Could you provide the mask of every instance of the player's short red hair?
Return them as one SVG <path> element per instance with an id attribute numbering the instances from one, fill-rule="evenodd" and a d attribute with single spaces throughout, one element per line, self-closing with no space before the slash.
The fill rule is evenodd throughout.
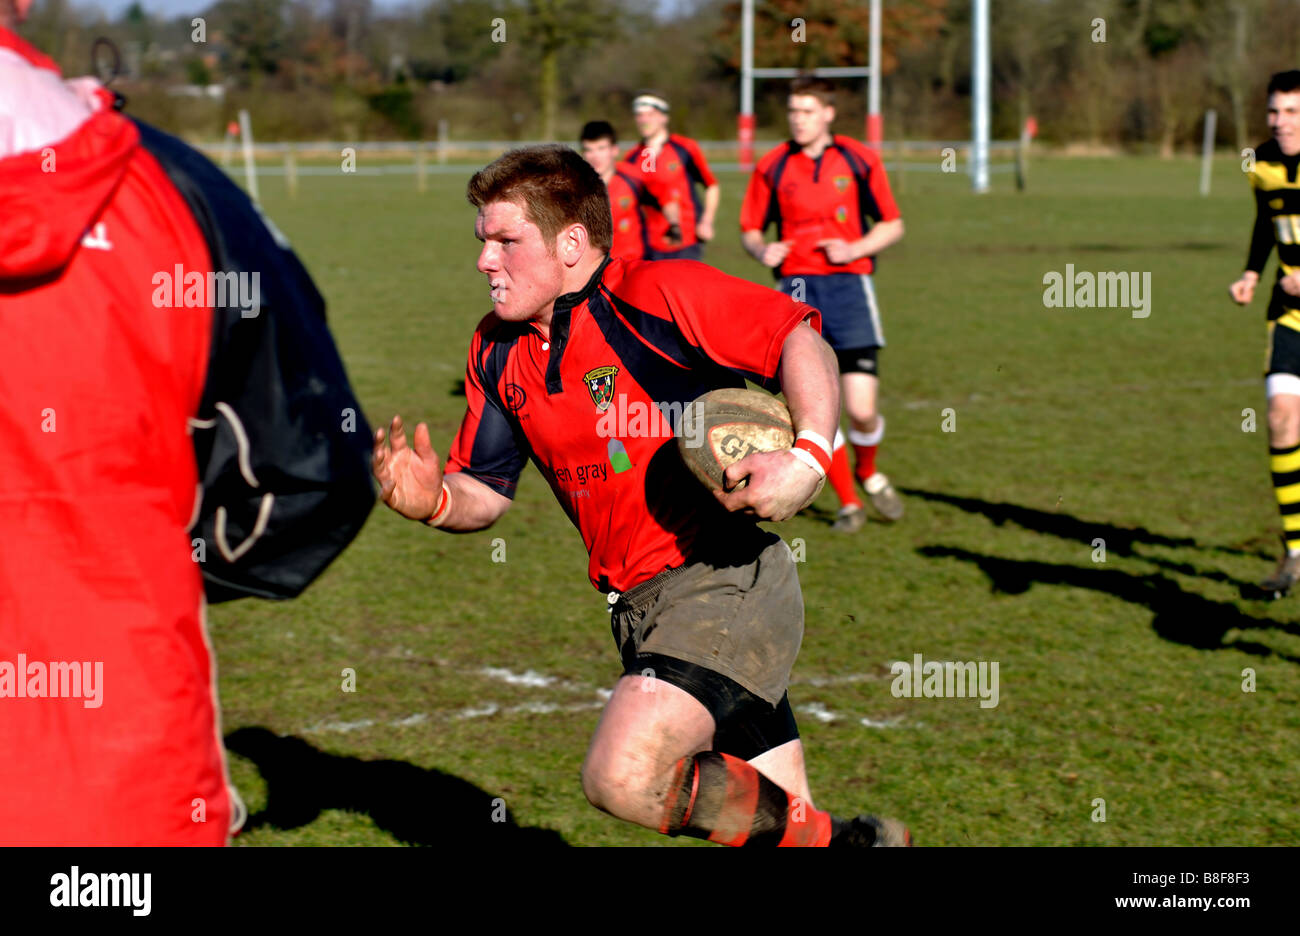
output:
<path id="1" fill-rule="evenodd" d="M 538 227 L 549 248 L 554 251 L 556 238 L 565 227 L 575 223 L 583 225 L 593 246 L 608 253 L 612 244 L 612 218 L 605 184 L 592 167 L 573 149 L 561 144 L 545 144 L 511 150 L 474 175 L 467 186 L 467 198 L 477 209 L 495 201 L 509 201 L 521 205 L 527 219 Z"/>

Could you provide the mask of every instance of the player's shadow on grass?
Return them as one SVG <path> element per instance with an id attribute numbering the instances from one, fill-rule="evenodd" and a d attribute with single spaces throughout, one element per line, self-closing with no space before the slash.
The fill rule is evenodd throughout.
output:
<path id="1" fill-rule="evenodd" d="M 1025 529 L 1079 542 L 1090 546 L 1097 537 L 1104 540 L 1106 552 L 1122 556 L 1135 556 L 1134 545 L 1141 544 L 1179 548 L 1188 548 L 1267 560 L 1275 558 L 1268 553 L 1234 546 L 1205 545 L 1189 537 L 1171 537 L 1142 528 L 1123 527 L 1102 521 L 1083 520 L 1069 514 L 1043 510 L 1004 502 L 993 502 L 975 498 L 909 488 L 901 491 L 909 497 L 946 504 L 970 513 L 982 514 L 999 527 L 1009 521 Z M 1138 556 L 1147 561 L 1156 561 L 1147 556 Z"/>
<path id="2" fill-rule="evenodd" d="M 267 808 L 249 816 L 245 829 L 267 826 L 283 829 L 299 828 L 315 820 L 324 809 L 341 809 L 368 815 L 377 825 L 401 841 L 416 845 L 442 845 L 457 842 L 530 849 L 568 846 L 556 831 L 518 826 L 507 810 L 502 821 L 502 810 L 493 795 L 460 778 L 395 760 L 367 760 L 324 753 L 299 737 L 280 737 L 264 727 L 239 728 L 225 737 L 226 748 L 255 762 L 268 787 Z"/>
<path id="3" fill-rule="evenodd" d="M 1249 616 L 1230 603 L 1216 601 L 1184 590 L 1176 582 L 1162 574 L 1138 575 L 1113 569 L 1091 568 L 989 556 L 958 548 L 928 546 L 918 549 L 918 553 L 929 558 L 951 558 L 975 564 L 989 579 L 994 591 L 1009 594 L 1024 594 L 1035 584 L 1063 585 L 1103 592 L 1151 609 L 1155 614 L 1151 627 L 1161 638 L 1199 649 L 1232 649 L 1258 656 L 1273 656 L 1299 664 L 1300 657 L 1281 653 L 1263 644 L 1241 639 L 1225 640 L 1227 633 L 1235 629 L 1269 629 L 1300 636 L 1300 626 Z"/>

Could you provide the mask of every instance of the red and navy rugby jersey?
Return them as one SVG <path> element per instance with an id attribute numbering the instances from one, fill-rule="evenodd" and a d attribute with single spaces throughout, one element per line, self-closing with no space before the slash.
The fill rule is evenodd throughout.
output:
<path id="1" fill-rule="evenodd" d="M 490 314 L 480 322 L 471 342 L 466 379 L 467 412 L 448 457 L 447 472 L 463 471 L 503 496 L 512 497 L 526 461 L 533 460 L 580 533 L 590 554 L 589 577 L 597 589 L 623 591 L 687 560 L 692 545 L 705 530 L 753 521 L 728 513 L 684 467 L 672 432 L 685 406 L 709 389 L 744 386 L 744 377 L 775 391 L 782 346 L 793 329 L 806 319 L 820 331 L 820 312 L 773 289 L 728 276 L 705 264 L 686 260 L 630 261 L 608 258 L 580 291 L 557 298 L 548 341 L 534 323 L 507 323 Z"/>
<path id="2" fill-rule="evenodd" d="M 682 239 L 680 243 L 670 243 L 665 239 L 670 224 L 660 210 L 651 208 L 646 211 L 648 241 L 651 248 L 657 251 L 672 251 L 698 243 L 695 228 L 703 207 L 696 188 L 697 184 L 708 188 L 717 182 L 695 140 L 676 134 L 670 134 L 656 157 L 652 158 L 644 142 L 633 147 L 625 158 L 624 163 L 638 166 L 648 189 L 661 204 L 676 201 L 680 207 Z"/>
<path id="3" fill-rule="evenodd" d="M 616 168 L 607 185 L 613 225 L 613 238 L 610 255 L 622 259 L 644 259 L 648 246 L 644 211 L 645 205 L 658 210 L 659 203 L 646 187 L 638 167 L 627 165 Z"/>
<path id="4" fill-rule="evenodd" d="M 741 209 L 741 231 L 763 230 L 775 222 L 778 240 L 793 240 L 791 251 L 777 273 L 783 276 L 840 273 L 871 273 L 875 264 L 869 256 L 841 266 L 828 262 L 825 251 L 816 247 L 818 241 L 837 237 L 849 241 L 860 239 L 875 221 L 889 221 L 900 217 L 881 161 L 875 150 L 851 138 L 837 135 L 816 161 L 805 154 L 797 143 L 789 141 L 768 152 L 755 167 Z"/>

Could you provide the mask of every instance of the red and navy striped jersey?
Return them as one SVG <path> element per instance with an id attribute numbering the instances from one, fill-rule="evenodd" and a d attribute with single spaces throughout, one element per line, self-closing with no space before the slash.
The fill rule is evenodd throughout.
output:
<path id="1" fill-rule="evenodd" d="M 641 260 L 645 258 L 648 246 L 644 208 L 648 206 L 657 210 L 660 205 L 646 187 L 638 167 L 626 165 L 617 167 L 607 185 L 613 225 L 613 238 L 610 255 L 617 258 Z"/>
<path id="2" fill-rule="evenodd" d="M 683 465 L 673 433 L 684 407 L 709 389 L 743 386 L 745 377 L 775 391 L 783 343 L 804 319 L 820 331 L 820 312 L 771 289 L 735 278 L 694 260 L 630 261 L 607 258 L 581 291 L 557 298 L 548 338 L 532 323 L 507 323 L 490 314 L 480 322 L 471 341 L 466 380 L 467 412 L 448 456 L 447 472 L 463 471 L 500 494 L 512 498 L 526 461 L 533 460 L 582 536 L 590 555 L 589 578 L 598 589 L 623 591 L 685 561 L 702 533 L 753 527 L 753 521 L 726 511 Z"/>
<path id="3" fill-rule="evenodd" d="M 741 209 L 741 231 L 763 230 L 775 222 L 778 240 L 793 240 L 790 252 L 777 275 L 821 275 L 833 273 L 872 273 L 874 260 L 868 256 L 844 265 L 831 264 L 816 244 L 823 239 L 859 240 L 870 228 L 871 223 L 900 218 L 881 160 L 875 150 L 851 138 L 835 135 L 820 157 L 812 160 L 794 140 L 780 145 L 761 158 L 750 180 Z"/>
<path id="4" fill-rule="evenodd" d="M 680 207 L 682 239 L 680 243 L 669 243 L 666 239 L 669 224 L 662 212 L 653 208 L 646 211 L 649 246 L 656 251 L 672 251 L 697 243 L 695 228 L 703 207 L 695 185 L 713 186 L 716 181 L 697 143 L 692 139 L 671 133 L 655 157 L 642 142 L 631 149 L 623 162 L 640 167 L 645 184 L 651 193 L 662 205 L 676 201 Z"/>

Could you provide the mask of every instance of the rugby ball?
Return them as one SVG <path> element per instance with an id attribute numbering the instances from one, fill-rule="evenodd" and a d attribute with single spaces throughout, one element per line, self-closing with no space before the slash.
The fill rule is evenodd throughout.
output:
<path id="1" fill-rule="evenodd" d="M 682 459 L 692 473 L 710 490 L 724 490 L 723 473 L 727 467 L 752 453 L 784 450 L 792 447 L 795 437 L 792 421 L 787 407 L 775 397 L 766 393 L 746 389 L 724 388 L 707 392 L 684 409 L 678 445 Z M 748 482 L 743 478 L 732 490 L 741 490 Z"/>

